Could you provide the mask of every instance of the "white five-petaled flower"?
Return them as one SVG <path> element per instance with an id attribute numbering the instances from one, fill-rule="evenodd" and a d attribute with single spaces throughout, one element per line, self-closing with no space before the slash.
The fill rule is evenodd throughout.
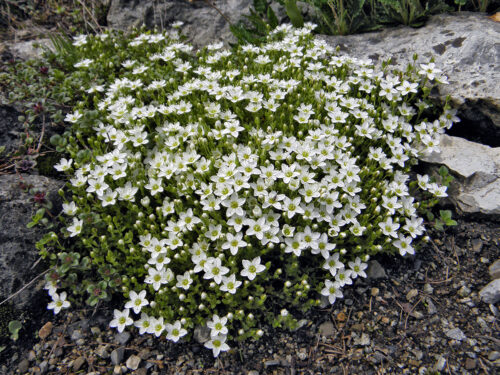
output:
<path id="1" fill-rule="evenodd" d="M 146 298 L 146 291 L 144 290 L 139 293 L 137 293 L 134 291 L 130 291 L 129 298 L 130 296 L 130 300 L 125 304 L 125 308 L 128 309 L 132 308 L 134 312 L 134 313 L 138 314 L 141 311 L 142 307 L 147 306 L 149 303 L 147 299 Z"/>
<path id="2" fill-rule="evenodd" d="M 76 218 L 73 218 L 73 222 L 71 226 L 67 227 L 67 231 L 69 232 L 70 237 L 73 237 L 81 233 L 83 226 L 83 220 L 80 220 Z"/>
<path id="3" fill-rule="evenodd" d="M 227 317 L 223 317 L 221 318 L 216 314 L 215 314 L 210 321 L 207 322 L 207 326 L 211 329 L 211 335 L 212 337 L 220 335 L 227 335 L 228 331 L 228 328 L 226 327 L 227 321 Z"/>
<path id="4" fill-rule="evenodd" d="M 69 159 L 62 158 L 59 163 L 54 165 L 54 167 L 57 171 L 61 172 L 68 171 L 71 167 L 73 160 L 71 159 L 67 160 Z"/>
<path id="5" fill-rule="evenodd" d="M 126 326 L 132 325 L 134 323 L 132 318 L 129 317 L 130 310 L 129 309 L 125 309 L 122 311 L 115 309 L 114 312 L 114 318 L 110 323 L 110 327 L 114 328 L 116 327 L 120 333 L 121 332 L 122 332 Z"/>
<path id="6" fill-rule="evenodd" d="M 326 297 L 328 297 L 330 304 L 333 304 L 336 300 L 338 298 L 342 298 L 343 294 L 341 290 L 341 286 L 337 281 L 333 282 L 329 279 L 325 280 L 325 287 L 321 290 L 321 294 Z"/>
<path id="7" fill-rule="evenodd" d="M 67 308 L 70 306 L 70 302 L 66 300 L 67 296 L 67 292 L 62 292 L 58 294 L 54 292 L 51 296 L 52 296 L 53 301 L 48 304 L 47 308 L 49 309 L 53 309 L 54 313 L 54 314 L 58 314 L 63 308 Z"/>
<path id="8" fill-rule="evenodd" d="M 255 258 L 251 261 L 244 259 L 242 262 L 244 269 L 239 273 L 243 276 L 246 277 L 250 280 L 252 280 L 256 277 L 257 273 L 259 273 L 265 270 L 266 268 L 265 266 L 261 264 L 261 261 L 260 256 Z"/>
<path id="9" fill-rule="evenodd" d="M 227 351 L 231 348 L 226 343 L 226 336 L 224 335 L 220 335 L 213 337 L 204 344 L 205 348 L 212 349 L 214 357 L 218 357 L 220 353 L 220 352 Z"/>
<path id="10" fill-rule="evenodd" d="M 165 324 L 165 327 L 167 331 L 167 335 L 166 338 L 176 343 L 179 339 L 187 334 L 187 330 L 183 328 L 182 329 L 181 323 L 180 321 L 176 321 L 172 324 L 168 324 L 170 323 Z"/>

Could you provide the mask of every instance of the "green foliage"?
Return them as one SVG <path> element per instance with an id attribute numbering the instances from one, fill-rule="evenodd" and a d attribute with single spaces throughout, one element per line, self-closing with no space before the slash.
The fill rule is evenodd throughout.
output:
<path id="1" fill-rule="evenodd" d="M 303 18 L 301 12 L 297 6 L 296 1 L 297 0 L 284 0 L 285 9 L 288 16 L 293 26 L 298 28 L 303 27 L 304 23 Z"/>
<path id="2" fill-rule="evenodd" d="M 11 335 L 10 337 L 13 341 L 17 341 L 17 340 L 19 337 L 19 332 L 22 328 L 22 324 L 21 322 L 17 320 L 9 321 L 8 328 Z"/>
<path id="3" fill-rule="evenodd" d="M 244 44 L 248 43 L 258 45 L 264 42 L 270 30 L 274 29 L 278 24 L 278 20 L 271 6 L 270 7 L 271 1 L 265 0 L 254 0 L 252 9 L 250 7 L 250 15 L 245 15 L 245 21 L 241 21 L 236 24 L 230 25 L 230 29 L 233 34 L 238 40 L 238 44 Z"/>

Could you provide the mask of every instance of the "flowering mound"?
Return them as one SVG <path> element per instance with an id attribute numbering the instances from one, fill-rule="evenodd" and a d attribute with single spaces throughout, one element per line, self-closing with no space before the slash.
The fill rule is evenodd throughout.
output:
<path id="1" fill-rule="evenodd" d="M 311 35 L 313 24 L 300 29 L 282 25 L 272 32 L 263 46 L 242 45 L 231 52 L 216 43 L 193 55 L 189 46 L 179 42 L 178 34 L 140 34 L 130 38 L 108 34 L 78 37 L 74 42 L 81 58 L 74 66 L 86 92 L 77 109 L 65 119 L 72 124 L 72 132 L 66 135 L 69 159 L 62 159 L 56 168 L 69 174 L 72 196 L 64 205 L 64 212 L 69 217 L 65 237 L 73 237 L 73 251 L 50 255 L 57 267 L 47 284 L 55 313 L 69 304 L 60 289 L 72 288 L 72 296 L 87 295 L 90 306 L 109 299 L 113 293 L 122 292 L 125 298 L 122 310 L 115 310 L 111 325 L 121 331 L 128 326 L 136 326 L 140 334 L 149 333 L 174 341 L 191 336 L 196 326 L 208 326 L 212 336 L 205 344 L 216 356 L 229 348 L 227 340 L 261 336 L 260 322 L 266 320 L 274 326 L 297 324 L 289 310 L 305 309 L 342 299 L 342 289 L 359 276 L 364 277 L 368 256 L 381 252 L 414 254 L 413 241 L 424 232 L 423 221 L 418 215 L 419 205 L 411 195 L 418 186 L 424 198 L 445 196 L 445 189 L 424 175 L 410 183 L 409 171 L 420 149 L 436 149 L 438 134 L 451 125 L 455 113 L 449 110 L 437 115 L 427 100 L 431 81 L 445 81 L 433 64 L 409 67 L 406 73 L 378 71 L 369 62 L 336 55 L 335 50 Z M 52 233 L 41 242 L 58 244 L 56 235 Z"/>

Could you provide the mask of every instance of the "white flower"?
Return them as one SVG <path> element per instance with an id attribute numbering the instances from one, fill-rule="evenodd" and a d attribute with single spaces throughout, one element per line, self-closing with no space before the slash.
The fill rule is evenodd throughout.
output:
<path id="1" fill-rule="evenodd" d="M 242 240 L 243 236 L 242 232 L 235 235 L 231 234 L 232 233 L 227 233 L 226 236 L 226 242 L 222 244 L 221 248 L 225 250 L 229 249 L 232 255 L 236 255 L 238 252 L 239 248 L 244 248 L 248 243 Z"/>
<path id="2" fill-rule="evenodd" d="M 210 321 L 207 322 L 207 326 L 211 329 L 211 337 L 217 336 L 220 335 L 227 335 L 228 331 L 228 328 L 226 327 L 227 321 L 227 317 L 223 317 L 221 318 L 216 314 L 215 314 Z"/>
<path id="3" fill-rule="evenodd" d="M 190 286 L 193 281 L 188 271 L 187 271 L 182 275 L 176 275 L 177 281 L 176 287 L 181 288 L 185 289 L 183 290 L 188 290 Z"/>
<path id="4" fill-rule="evenodd" d="M 204 279 L 211 279 L 213 278 L 216 284 L 220 284 L 222 281 L 223 275 L 227 274 L 229 272 L 229 268 L 222 266 L 222 262 L 220 258 L 216 258 L 212 261 L 207 261 L 204 266 L 205 275 L 204 273 Z"/>
<path id="5" fill-rule="evenodd" d="M 54 293 L 51 294 L 52 300 L 53 301 L 49 303 L 47 307 L 48 309 L 52 309 L 54 310 L 54 314 L 58 314 L 61 310 L 61 309 L 70 307 L 70 302 L 66 300 L 67 296 L 67 292 L 62 292 L 58 294 L 54 292 Z M 50 293 L 50 288 L 49 291 Z"/>
<path id="6" fill-rule="evenodd" d="M 411 245 L 412 241 L 412 237 L 408 236 L 406 237 L 400 234 L 398 237 L 398 240 L 394 241 L 393 245 L 398 249 L 401 256 L 406 256 L 404 255 L 409 254 L 414 255 L 415 253 L 414 249 Z"/>
<path id="7" fill-rule="evenodd" d="M 78 210 L 78 208 L 75 202 L 73 201 L 69 202 L 71 203 L 63 203 L 62 206 L 63 207 L 63 211 L 66 215 L 71 216 L 75 215 Z"/>
<path id="8" fill-rule="evenodd" d="M 219 287 L 221 291 L 228 292 L 231 294 L 235 294 L 237 290 L 238 287 L 241 286 L 242 282 L 238 280 L 236 280 L 236 276 L 233 274 L 228 277 L 223 277 L 222 279 L 223 285 Z"/>
<path id="9" fill-rule="evenodd" d="M 134 322 L 129 316 L 130 310 L 125 308 L 122 312 L 116 309 L 114 311 L 114 318 L 110 323 L 110 327 L 115 328 L 115 326 L 118 330 L 118 332 L 122 332 L 126 326 L 132 325 Z"/>
<path id="10" fill-rule="evenodd" d="M 151 328 L 149 332 L 147 333 L 153 333 L 156 337 L 160 337 L 166 327 L 165 326 L 164 319 L 163 317 L 157 318 L 152 317 L 150 318 L 151 324 Z"/>
<path id="11" fill-rule="evenodd" d="M 337 281 L 333 282 L 329 280 L 325 280 L 325 287 L 321 290 L 321 294 L 326 297 L 328 297 L 330 304 L 334 304 L 337 298 L 343 298 L 343 294 L 341 291 L 341 286 Z"/>
<path id="12" fill-rule="evenodd" d="M 387 236 L 392 236 L 390 237 L 398 238 L 397 231 L 396 233 L 397 229 L 401 226 L 397 223 L 393 223 L 392 217 L 388 217 L 385 222 L 381 222 L 377 225 L 382 229 L 382 233 Z"/>
<path id="13" fill-rule="evenodd" d="M 356 257 L 355 261 L 353 262 L 349 262 L 348 264 L 350 268 L 352 278 L 355 278 L 359 276 L 364 278 L 368 277 L 367 276 L 364 270 L 369 266 L 365 263 L 363 263 L 359 257 Z"/>
<path id="14" fill-rule="evenodd" d="M 61 172 L 68 171 L 71 167 L 73 160 L 71 159 L 68 160 L 64 158 L 62 158 L 59 163 L 54 165 L 54 167 L 57 171 Z"/>
<path id="15" fill-rule="evenodd" d="M 187 334 L 187 330 L 183 328 L 182 329 L 181 323 L 180 321 L 176 321 L 172 324 L 167 323 L 165 326 L 166 330 L 167 330 L 167 334 L 166 338 L 176 343 L 179 339 Z"/>
<path id="16" fill-rule="evenodd" d="M 144 290 L 139 293 L 137 293 L 134 291 L 130 291 L 129 296 L 130 300 L 125 304 L 125 308 L 128 309 L 132 308 L 134 312 L 134 313 L 138 314 L 141 311 L 142 307 L 149 305 L 149 304 L 148 300 L 144 297 L 146 297 L 146 291 Z"/>
<path id="17" fill-rule="evenodd" d="M 227 351 L 231 348 L 226 344 L 226 336 L 224 335 L 218 335 L 220 336 L 211 337 L 211 339 L 204 344 L 205 347 L 213 350 L 213 353 L 214 357 L 218 357 L 220 353 L 220 352 Z"/>
<path id="18" fill-rule="evenodd" d="M 73 237 L 81 233 L 83 226 L 83 220 L 80 220 L 76 218 L 73 218 L 73 222 L 71 226 L 67 227 L 67 231 L 69 232 L 70 237 Z"/>
<path id="19" fill-rule="evenodd" d="M 173 278 L 173 272 L 168 268 L 165 270 L 164 268 L 157 270 L 156 268 L 150 267 L 148 270 L 149 275 L 146 277 L 144 283 L 151 284 L 156 291 L 160 289 L 161 285 L 169 283 Z"/>
<path id="20" fill-rule="evenodd" d="M 151 319 L 148 315 L 143 312 L 141 314 L 141 318 L 138 320 L 134 322 L 134 326 L 138 328 L 139 330 L 139 334 L 150 333 L 154 333 L 152 332 L 151 331 Z"/>
<path id="21" fill-rule="evenodd" d="M 260 256 L 255 258 L 251 261 L 244 259 L 242 262 L 244 269 L 239 273 L 243 276 L 246 277 L 250 280 L 252 280 L 256 277 L 257 273 L 259 273 L 265 270 L 266 268 L 265 266 L 260 264 L 261 262 Z"/>

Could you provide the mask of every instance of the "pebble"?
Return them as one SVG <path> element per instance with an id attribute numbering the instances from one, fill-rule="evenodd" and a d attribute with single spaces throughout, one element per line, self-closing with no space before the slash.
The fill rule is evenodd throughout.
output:
<path id="1" fill-rule="evenodd" d="M 434 370 L 437 371 L 442 371 L 444 368 L 446 364 L 446 360 L 443 356 L 439 356 L 434 367 Z"/>
<path id="2" fill-rule="evenodd" d="M 418 290 L 416 289 L 412 289 L 407 293 L 406 297 L 408 301 L 412 301 L 418 294 Z"/>
<path id="3" fill-rule="evenodd" d="M 72 334 L 71 335 L 71 340 L 76 341 L 83 338 L 83 334 L 82 334 L 81 330 L 74 330 Z"/>
<path id="4" fill-rule="evenodd" d="M 371 260 L 368 265 L 367 276 L 368 279 L 377 279 L 386 278 L 387 276 L 384 268 L 381 266 L 379 262 L 375 260 Z"/>
<path id="5" fill-rule="evenodd" d="M 150 356 L 150 350 L 146 348 L 142 350 L 137 354 L 143 360 L 147 360 Z"/>
<path id="6" fill-rule="evenodd" d="M 493 280 L 498 279 L 500 278 L 500 259 L 497 259 L 496 261 L 489 266 L 489 272 L 490 276 Z"/>
<path id="7" fill-rule="evenodd" d="M 48 362 L 45 360 L 43 361 L 39 364 L 40 372 L 41 374 L 45 374 L 43 373 L 47 372 L 48 368 Z"/>
<path id="8" fill-rule="evenodd" d="M 28 360 L 30 361 L 34 361 L 36 358 L 36 354 L 34 350 L 30 350 L 30 352 L 28 354 Z"/>
<path id="9" fill-rule="evenodd" d="M 264 366 L 267 368 L 268 367 L 278 366 L 280 365 L 280 361 L 278 360 L 269 360 L 264 362 Z"/>
<path id="10" fill-rule="evenodd" d="M 134 372 L 134 375 L 147 375 L 147 369 L 145 368 L 140 368 Z"/>
<path id="11" fill-rule="evenodd" d="M 305 361 L 306 360 L 308 356 L 307 349 L 303 348 L 302 347 L 298 353 L 298 358 L 303 361 Z"/>
<path id="12" fill-rule="evenodd" d="M 375 288 L 371 288 L 371 296 L 375 297 L 378 296 L 380 291 L 379 288 L 373 287 Z"/>
<path id="13" fill-rule="evenodd" d="M 488 356 L 488 360 L 491 361 L 495 361 L 500 358 L 500 352 L 496 351 L 491 351 Z"/>
<path id="14" fill-rule="evenodd" d="M 500 279 L 495 279 L 488 284 L 484 287 L 483 287 L 479 293 L 480 296 L 483 302 L 490 304 L 496 304 L 499 300 L 500 302 Z"/>
<path id="15" fill-rule="evenodd" d="M 455 329 L 451 329 L 446 332 L 446 336 L 452 339 L 459 341 L 466 339 L 466 337 L 462 330 L 458 328 L 453 328 Z"/>
<path id="16" fill-rule="evenodd" d="M 96 326 L 92 326 L 94 327 L 91 327 L 91 333 L 95 335 L 99 335 L 101 332 L 100 328 Z"/>
<path id="17" fill-rule="evenodd" d="M 51 333 L 53 328 L 53 326 L 52 322 L 48 321 L 50 322 L 45 323 L 39 331 L 39 337 L 43 340 L 47 338 Z"/>
<path id="18" fill-rule="evenodd" d="M 198 325 L 194 330 L 193 335 L 193 337 L 197 343 L 203 344 L 209 340 L 210 338 L 211 330 L 206 326 L 202 326 Z"/>
<path id="19" fill-rule="evenodd" d="M 465 364 L 465 368 L 468 370 L 472 370 L 476 368 L 476 361 L 475 359 L 467 358 Z"/>
<path id="20" fill-rule="evenodd" d="M 74 361 L 72 367 L 75 372 L 79 371 L 86 362 L 85 358 L 82 356 L 80 356 Z"/>
<path id="21" fill-rule="evenodd" d="M 319 327 L 319 331 L 320 335 L 325 336 L 332 336 L 334 333 L 335 332 L 333 323 L 329 321 L 322 323 Z"/>
<path id="22" fill-rule="evenodd" d="M 122 361 L 124 357 L 124 349 L 123 347 L 119 347 L 119 348 L 113 350 L 110 355 L 111 361 L 113 365 L 119 365 Z"/>
<path id="23" fill-rule="evenodd" d="M 18 366 L 18 369 L 21 374 L 23 374 L 27 372 L 29 368 L 29 361 L 26 359 L 25 359 L 21 361 Z"/>
<path id="24" fill-rule="evenodd" d="M 248 372 L 247 375 L 259 375 L 259 372 L 255 370 L 252 370 Z"/>
<path id="25" fill-rule="evenodd" d="M 118 375 L 122 374 L 122 369 L 120 365 L 115 365 L 113 370 L 113 374 Z"/>
<path id="26" fill-rule="evenodd" d="M 471 245 L 472 243 L 472 250 L 475 252 L 480 252 L 482 248 L 483 244 L 482 240 L 478 238 L 474 239 L 473 238 Z"/>
<path id="27" fill-rule="evenodd" d="M 131 337 L 130 333 L 127 331 L 122 331 L 124 332 L 117 333 L 115 336 L 115 342 L 121 345 L 126 345 L 129 341 Z"/>
<path id="28" fill-rule="evenodd" d="M 428 283 L 426 283 L 423 288 L 424 292 L 428 294 L 432 294 L 434 290 L 434 288 Z"/>
<path id="29" fill-rule="evenodd" d="M 432 315 L 436 313 L 437 311 L 437 309 L 435 305 L 431 299 L 429 298 L 426 299 L 427 307 L 427 311 L 429 315 Z"/>
<path id="30" fill-rule="evenodd" d="M 107 345 L 100 345 L 95 351 L 96 354 L 102 358 L 105 359 L 109 358 L 110 355 L 109 354 L 107 350 L 108 349 Z"/>
<path id="31" fill-rule="evenodd" d="M 126 364 L 127 368 L 133 370 L 137 370 L 141 361 L 141 360 L 142 359 L 135 355 L 132 355 L 127 359 Z"/>
<path id="32" fill-rule="evenodd" d="M 354 340 L 354 345 L 365 346 L 371 345 L 370 344 L 370 338 L 368 334 L 366 333 L 362 333 L 361 337 L 356 337 Z"/>
<path id="33" fill-rule="evenodd" d="M 467 297 L 471 292 L 471 291 L 468 287 L 464 285 L 458 290 L 457 294 L 462 297 Z"/>

